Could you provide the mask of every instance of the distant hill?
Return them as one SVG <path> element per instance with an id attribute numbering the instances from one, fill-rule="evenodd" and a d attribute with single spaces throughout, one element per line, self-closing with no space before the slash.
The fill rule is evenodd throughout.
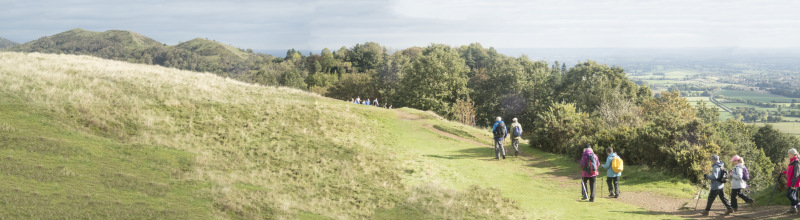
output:
<path id="1" fill-rule="evenodd" d="M 19 44 L 17 43 L 12 41 L 4 38 L 0 37 L 0 49 L 11 47 Z"/>
<path id="2" fill-rule="evenodd" d="M 82 29 L 71 30 L 7 48 L 6 51 L 53 53 L 65 54 L 88 55 L 109 59 L 138 63 L 152 64 L 182 69 L 186 70 L 211 72 L 228 77 L 246 77 L 259 62 L 268 62 L 274 58 L 270 55 L 257 54 L 240 49 L 215 41 L 199 38 L 184 42 L 177 45 L 169 46 L 145 36 L 131 31 L 121 30 L 111 30 L 103 32 L 89 31 Z"/>

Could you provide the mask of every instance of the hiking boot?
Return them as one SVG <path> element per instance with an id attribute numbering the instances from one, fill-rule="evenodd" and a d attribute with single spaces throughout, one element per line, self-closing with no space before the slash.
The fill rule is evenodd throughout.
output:
<path id="1" fill-rule="evenodd" d="M 798 209 L 796 208 L 790 208 L 790 210 L 785 213 L 790 214 L 794 214 L 798 213 Z"/>
<path id="2" fill-rule="evenodd" d="M 705 210 L 701 211 L 701 214 L 704 216 L 708 216 L 709 215 L 709 211 Z"/>
<path id="3" fill-rule="evenodd" d="M 609 196 L 607 197 L 611 198 L 615 198 L 615 195 L 613 194 L 609 194 Z"/>
<path id="4" fill-rule="evenodd" d="M 752 200 L 748 202 L 745 203 L 747 204 L 751 207 L 754 206 L 754 200 Z"/>
<path id="5" fill-rule="evenodd" d="M 502 158 L 505 159 L 506 159 L 505 155 L 502 155 Z"/>
<path id="6" fill-rule="evenodd" d="M 730 208 L 728 208 L 726 212 L 725 211 L 724 215 L 728 215 L 733 213 L 735 212 L 734 209 Z"/>

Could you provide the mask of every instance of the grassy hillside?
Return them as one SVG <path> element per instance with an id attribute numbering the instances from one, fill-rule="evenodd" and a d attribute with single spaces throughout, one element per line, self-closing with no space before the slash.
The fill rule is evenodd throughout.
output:
<path id="1" fill-rule="evenodd" d="M 412 151 L 404 151 L 388 122 L 394 111 L 345 103 L 295 90 L 256 86 L 205 74 L 145 65 L 131 64 L 84 56 L 12 53 L 4 52 L 0 54 L 0 134 L 0 216 L 15 218 L 279 218 L 315 217 L 346 218 L 379 218 L 400 210 L 409 218 L 518 218 L 524 216 L 514 201 L 501 197 L 500 191 L 476 185 L 464 190 L 455 190 L 433 183 L 433 177 L 415 176 L 417 185 L 405 182 L 414 175 L 408 172 L 430 165 Z"/>
<path id="2" fill-rule="evenodd" d="M 183 49 L 189 51 L 195 52 L 199 55 L 213 58 L 226 57 L 233 57 L 233 56 L 244 59 L 251 54 L 249 54 L 244 52 L 239 49 L 233 47 L 219 42 L 200 38 L 195 38 L 195 39 L 173 46 L 178 49 Z"/>
<path id="3" fill-rule="evenodd" d="M 4 38 L 0 37 L 0 49 L 11 47 L 19 44 L 17 43 L 12 41 Z"/>

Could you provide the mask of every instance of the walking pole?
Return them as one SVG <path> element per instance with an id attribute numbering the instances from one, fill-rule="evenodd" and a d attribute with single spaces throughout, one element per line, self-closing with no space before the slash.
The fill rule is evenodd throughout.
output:
<path id="1" fill-rule="evenodd" d="M 586 197 L 587 201 L 589 198 L 587 192 L 588 194 L 586 187 L 582 178 L 581 178 L 580 182 L 583 190 L 582 192 L 585 199 Z"/>
<path id="2" fill-rule="evenodd" d="M 701 187 L 700 192 L 697 197 L 696 202 L 695 210 L 697 210 L 697 208 L 699 201 L 701 194 L 702 196 L 703 187 Z M 706 180 L 702 181 L 704 182 L 703 186 L 707 185 L 706 184 Z"/>
<path id="3" fill-rule="evenodd" d="M 769 206 L 773 197 L 774 197 L 774 194 L 777 188 L 780 183 L 780 174 L 779 174 L 777 179 L 776 180 L 776 184 L 774 188 L 771 196 L 768 202 L 767 206 Z"/>

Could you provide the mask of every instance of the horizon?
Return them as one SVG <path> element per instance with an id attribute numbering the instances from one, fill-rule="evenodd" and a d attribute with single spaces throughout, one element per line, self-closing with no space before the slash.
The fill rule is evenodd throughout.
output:
<path id="1" fill-rule="evenodd" d="M 598 2 L 571 0 L 555 2 L 533 2 L 521 0 L 477 1 L 464 2 L 451 0 L 431 2 L 422 0 L 293 2 L 244 0 L 233 2 L 221 2 L 201 0 L 179 1 L 62 1 L 44 0 L 40 1 L 9 1 L 0 10 L 0 20 L 11 21 L 0 23 L 0 36 L 15 42 L 22 43 L 77 27 L 89 30 L 132 30 L 170 45 L 196 37 L 212 39 L 242 48 L 269 50 L 292 48 L 319 49 L 332 46 L 353 45 L 370 41 L 377 42 L 389 48 L 404 48 L 428 45 L 432 42 L 448 45 L 466 45 L 477 41 L 486 47 L 505 48 L 706 48 L 726 47 L 747 48 L 800 48 L 800 19 L 792 9 L 800 7 L 800 1 L 714 1 L 700 2 L 684 0 L 645 2 L 626 0 L 613 0 Z"/>

